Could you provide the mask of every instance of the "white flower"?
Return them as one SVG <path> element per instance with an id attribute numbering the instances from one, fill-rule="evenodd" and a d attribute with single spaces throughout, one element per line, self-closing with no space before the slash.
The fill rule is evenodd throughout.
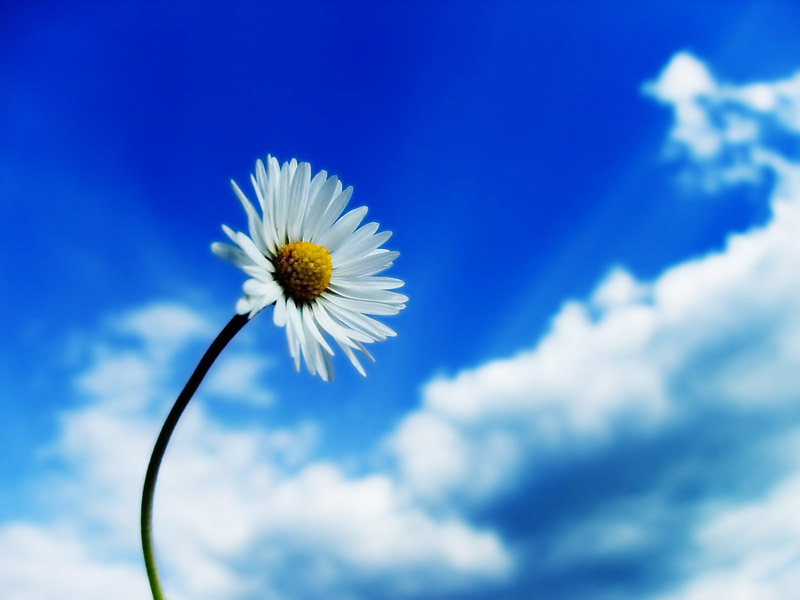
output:
<path id="1" fill-rule="evenodd" d="M 274 303 L 273 321 L 277 326 L 286 327 L 289 350 L 299 371 L 301 353 L 310 372 L 327 381 L 332 377 L 331 355 L 335 354 L 325 335 L 332 338 L 363 376 L 365 372 L 356 355 L 356 351 L 374 361 L 364 345 L 396 335 L 394 330 L 366 315 L 392 315 L 404 308 L 407 297 L 389 290 L 403 286 L 401 279 L 375 276 L 391 266 L 398 253 L 379 247 L 391 237 L 391 231 L 377 233 L 379 225 L 371 222 L 358 228 L 367 211 L 366 207 L 355 208 L 340 217 L 352 194 L 352 187 L 343 190 L 338 178 L 321 171 L 311 179 L 310 165 L 293 160 L 280 166 L 275 158 L 268 155 L 266 168 L 261 160 L 257 160 L 255 177 L 250 176 L 261 209 L 262 217 L 234 181 L 230 182 L 248 217 L 249 236 L 223 225 L 223 229 L 236 246 L 215 242 L 211 248 L 216 255 L 239 267 L 251 277 L 243 285 L 244 296 L 237 302 L 236 312 L 250 317 Z"/>

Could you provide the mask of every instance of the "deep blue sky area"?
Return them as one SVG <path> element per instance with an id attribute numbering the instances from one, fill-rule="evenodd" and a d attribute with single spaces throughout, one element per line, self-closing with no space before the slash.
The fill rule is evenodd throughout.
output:
<path id="1" fill-rule="evenodd" d="M 800 68 L 800 2 L 598 2 L 587 0 L 526 2 L 18 2 L 0 6 L 0 200 L 3 227 L 0 265 L 0 437 L 2 441 L 0 515 L 23 516 L 29 508 L 16 499 L 33 484 L 29 473 L 42 467 L 42 450 L 60 429 L 62 415 L 86 401 L 75 389 L 76 376 L 97 358 L 95 343 L 118 316 L 156 302 L 180 303 L 208 315 L 220 328 L 231 318 L 243 275 L 211 254 L 209 243 L 223 239 L 222 222 L 242 231 L 247 224 L 228 182 L 233 178 L 253 198 L 249 178 L 256 160 L 270 153 L 282 161 L 293 157 L 336 175 L 355 189 L 351 206 L 368 205 L 370 219 L 395 232 L 387 247 L 402 252 L 389 274 L 405 279 L 408 308 L 387 321 L 400 335 L 374 349 L 377 360 L 363 380 L 337 355 L 337 384 L 329 385 L 291 368 L 283 332 L 272 326 L 270 313 L 258 316 L 237 343 L 272 357 L 264 380 L 278 401 L 266 410 L 210 399 L 209 413 L 234 425 L 262 419 L 287 428 L 306 420 L 321 424 L 320 453 L 343 460 L 363 453 L 418 404 L 426 382 L 534 348 L 565 301 L 585 298 L 614 267 L 621 266 L 643 280 L 653 279 L 673 264 L 723 248 L 727 236 L 770 220 L 771 178 L 714 193 L 681 185 L 662 149 L 674 115 L 643 91 L 677 52 L 686 51 L 713 66 L 719 80 L 735 83 L 786 78 Z M 177 390 L 210 340 L 194 340 L 173 379 Z M 548 573 L 546 586 L 572 597 L 570 575 Z M 615 574 L 612 567 L 574 582 L 578 587 Z"/>
<path id="2" fill-rule="evenodd" d="M 392 384 L 391 404 L 412 402 L 414 385 L 434 372 L 452 370 L 531 344 L 565 296 L 585 294 L 612 264 L 621 263 L 648 277 L 676 259 L 718 246 L 726 232 L 763 218 L 763 204 L 746 197 L 735 203 L 695 202 L 677 194 L 654 155 L 670 113 L 640 95 L 641 82 L 654 78 L 674 50 L 688 49 L 721 65 L 723 74 L 735 79 L 784 73 L 798 62 L 800 47 L 787 32 L 798 15 L 793 3 L 727 3 L 723 12 L 717 3 L 458 3 L 258 3 L 239 5 L 124 3 L 34 3 L 5 8 L 0 39 L 2 70 L 0 189 L 6 217 L 2 327 L 12 347 L 36 347 L 45 355 L 59 354 L 63 332 L 92 326 L 100 315 L 154 298 L 197 298 L 215 307 L 234 302 L 239 275 L 209 256 L 207 243 L 219 237 L 219 222 L 243 225 L 227 182 L 232 176 L 245 186 L 255 158 L 269 152 L 283 159 L 295 156 L 338 175 L 356 189 L 353 203 L 368 203 L 373 218 L 397 232 L 392 244 L 403 253 L 395 272 L 407 280 L 411 304 L 396 326 L 403 335 L 385 354 L 384 363 L 402 356 L 409 376 Z M 24 352 L 12 352 L 4 359 L 3 376 L 16 396 L 47 404 L 59 401 L 35 385 L 43 370 Z"/>
<path id="3" fill-rule="evenodd" d="M 240 275 L 210 256 L 206 244 L 220 237 L 219 224 L 244 225 L 227 181 L 233 177 L 245 187 L 255 159 L 269 152 L 283 160 L 293 156 L 336 174 L 356 189 L 353 202 L 368 204 L 372 217 L 396 232 L 392 245 L 403 253 L 395 273 L 408 280 L 409 308 L 397 322 L 400 339 L 378 353 L 382 363 L 403 360 L 404 377 L 377 370 L 377 386 L 391 388 L 384 402 L 395 405 L 413 404 L 415 388 L 427 377 L 530 346 L 564 298 L 585 294 L 612 265 L 623 264 L 648 277 L 673 261 L 720 245 L 726 232 L 764 218 L 764 204 L 748 189 L 737 202 L 699 202 L 679 195 L 655 152 L 671 115 L 639 93 L 642 82 L 655 77 L 673 52 L 686 48 L 721 65 L 722 74 L 734 79 L 784 73 L 800 61 L 800 46 L 789 33 L 799 10 L 790 3 L 707 3 L 430 3 L 257 3 L 253 4 L 119 3 L 34 3 L 5 8 L 0 38 L 2 69 L 0 190 L 6 219 L 2 327 L 11 348 L 34 348 L 49 358 L 63 353 L 64 335 L 91 328 L 100 316 L 155 298 L 190 299 L 218 309 L 235 300 Z M 3 357 L 2 377 L 16 399 L 50 407 L 61 402 L 47 383 L 55 375 L 22 351 Z M 25 414 L 21 428 L 5 419 L 5 436 L 30 435 L 40 424 L 35 414 Z M 383 428 L 387 410 L 363 408 L 378 412 L 365 422 Z"/>

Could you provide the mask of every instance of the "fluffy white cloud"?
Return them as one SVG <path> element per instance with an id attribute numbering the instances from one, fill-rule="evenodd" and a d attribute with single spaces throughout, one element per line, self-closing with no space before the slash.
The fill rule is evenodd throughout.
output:
<path id="1" fill-rule="evenodd" d="M 181 305 L 173 303 L 157 303 L 146 308 L 125 314 L 110 323 L 111 329 L 130 335 L 144 343 L 146 352 L 159 358 L 167 359 L 182 347 L 192 340 L 204 340 L 216 333 L 214 326 L 204 316 Z"/>
<path id="2" fill-rule="evenodd" d="M 623 431 L 646 433 L 684 412 L 698 411 L 710 403 L 759 410 L 795 401 L 800 393 L 800 380 L 794 375 L 800 366 L 800 313 L 796 310 L 800 281 L 796 275 L 800 252 L 795 236 L 800 229 L 800 198 L 775 207 L 775 219 L 766 227 L 731 236 L 722 251 L 672 267 L 653 282 L 641 282 L 617 268 L 587 302 L 568 302 L 554 320 L 551 329 L 535 350 L 466 371 L 451 379 L 439 378 L 425 387 L 423 409 L 408 416 L 390 440 L 408 484 L 425 497 L 467 493 L 483 497 L 514 482 L 520 468 L 529 468 L 531 457 L 556 452 L 561 456 L 603 443 Z"/>
<path id="3" fill-rule="evenodd" d="M 113 590 L 113 597 L 122 600 L 139 600 L 148 596 L 149 589 L 138 568 L 128 560 L 112 559 L 87 547 L 82 533 L 70 530 L 69 526 L 46 527 L 36 526 L 25 523 L 9 523 L 0 528 L 0 580 L 3 586 L 3 597 L 9 600 L 50 600 L 54 598 L 108 598 Z"/>
<path id="4" fill-rule="evenodd" d="M 271 362 L 264 357 L 254 353 L 245 354 L 241 352 L 235 355 L 226 355 L 219 358 L 214 370 L 209 376 L 204 388 L 205 394 L 213 394 L 223 397 L 228 401 L 232 400 L 259 407 L 264 407 L 271 403 L 273 399 L 266 386 L 261 379 L 261 375 L 270 368 Z"/>
<path id="5" fill-rule="evenodd" d="M 185 413 L 162 466 L 154 512 L 156 547 L 170 598 L 261 598 L 268 589 L 274 598 L 349 597 L 351 586 L 380 580 L 387 597 L 423 591 L 456 590 L 473 583 L 501 580 L 512 570 L 513 560 L 496 535 L 472 526 L 456 515 L 434 514 L 412 501 L 388 474 L 349 476 L 339 465 L 313 459 L 318 427 L 307 423 L 285 430 L 227 427 L 212 419 L 198 400 Z M 47 451 L 60 462 L 61 470 L 38 483 L 44 506 L 59 506 L 49 524 L 10 523 L 0 526 L 3 549 L 3 579 L 17 599 L 60 597 L 107 598 L 110 590 L 133 581 L 118 597 L 146 596 L 146 581 L 139 553 L 138 509 L 146 462 L 174 382 L 170 374 L 188 344 L 209 333 L 208 321 L 203 316 L 177 305 L 156 305 L 111 321 L 106 339 L 97 343 L 94 362 L 75 382 L 88 404 L 62 415 L 60 436 Z M 233 347 L 200 394 L 253 395 L 262 403 L 272 398 L 257 380 L 268 361 Z M 287 581 L 286 573 L 299 570 L 305 574 Z"/>
<path id="6" fill-rule="evenodd" d="M 777 122 L 793 130 L 800 101 L 799 75 L 787 81 L 738 87 L 719 84 L 701 61 L 683 52 L 675 56 L 658 79 L 647 86 L 648 93 L 673 107 L 675 120 L 668 143 L 694 165 L 700 165 L 716 189 L 771 171 L 776 181 L 771 201 L 772 217 L 767 224 L 729 237 L 723 249 L 669 268 L 653 281 L 642 281 L 620 268 L 614 269 L 588 300 L 567 302 L 553 320 L 552 327 L 534 350 L 433 381 L 424 388 L 422 408 L 407 416 L 386 441 L 407 487 L 425 501 L 485 509 L 523 489 L 549 466 L 607 451 L 624 438 L 634 456 L 642 442 L 708 419 L 748 418 L 762 421 L 795 405 L 800 397 L 800 279 L 797 275 L 800 262 L 800 167 L 760 141 L 762 132 Z M 669 494 L 670 486 L 658 480 L 673 477 L 671 467 L 653 463 L 654 481 L 663 486 L 644 498 L 627 498 L 624 489 L 598 500 L 589 515 L 577 515 L 541 549 L 539 560 L 553 568 L 615 558 L 662 542 L 671 509 L 658 494 Z M 770 536 L 751 561 L 743 548 L 723 575 L 700 580 L 689 588 L 686 597 L 778 598 L 797 581 L 787 563 L 778 563 L 771 554 L 777 544 L 779 558 L 796 560 L 800 552 L 800 537 L 785 536 L 780 544 Z M 740 449 L 731 449 L 725 459 L 694 458 L 694 469 L 712 469 L 741 460 Z M 767 526 L 777 512 L 789 519 L 785 511 L 766 507 L 748 512 L 752 530 Z M 762 582 L 766 567 L 782 566 L 781 586 L 772 588 Z M 779 507 L 800 505 L 796 484 L 781 490 Z M 713 593 L 733 572 L 743 591 L 725 583 L 726 593 Z M 764 434 L 755 430 L 741 444 L 758 446 Z M 798 426 L 797 419 L 777 417 L 786 429 Z M 727 542 L 719 541 L 707 552 L 724 551 Z M 675 529 L 693 527 L 688 521 Z"/>

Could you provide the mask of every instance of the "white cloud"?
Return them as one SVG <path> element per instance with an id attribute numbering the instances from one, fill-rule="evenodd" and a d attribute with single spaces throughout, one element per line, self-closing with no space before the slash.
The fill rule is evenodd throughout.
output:
<path id="1" fill-rule="evenodd" d="M 196 413 L 188 419 L 163 468 L 156 508 L 156 528 L 166 564 L 179 574 L 179 580 L 193 586 L 187 593 L 192 597 L 236 596 L 232 583 L 224 580 L 211 594 L 208 582 L 199 581 L 193 574 L 200 560 L 245 567 L 253 563 L 246 558 L 250 552 L 260 555 L 262 573 L 249 583 L 259 589 L 276 587 L 273 577 L 285 571 L 293 561 L 313 565 L 322 559 L 328 568 L 319 572 L 313 585 L 333 590 L 362 579 L 378 578 L 399 587 L 411 584 L 434 590 L 456 589 L 470 583 L 503 578 L 511 568 L 511 559 L 496 535 L 476 529 L 456 517 L 439 517 L 410 501 L 391 478 L 381 474 L 351 477 L 335 464 L 309 460 L 297 469 L 282 466 L 295 452 L 262 430 L 223 430 Z M 288 595 L 311 593 L 305 588 L 313 582 L 294 582 Z M 303 430 L 281 433 L 282 437 L 294 436 L 294 444 L 305 445 Z"/>
<path id="2" fill-rule="evenodd" d="M 776 90 L 775 86 L 764 85 L 737 87 L 717 82 L 703 63 L 689 53 L 682 52 L 675 55 L 656 80 L 643 85 L 644 93 L 673 108 L 674 123 L 669 135 L 667 157 L 684 154 L 691 158 L 683 175 L 685 183 L 692 187 L 699 186 L 710 192 L 716 192 L 732 184 L 754 182 L 759 180 L 763 172 L 760 164 L 753 160 L 754 145 L 760 140 L 764 124 L 763 108 L 773 103 L 770 92 Z M 763 114 L 753 114 L 759 110 Z"/>
<path id="3" fill-rule="evenodd" d="M 424 389 L 424 408 L 408 416 L 388 442 L 410 487 L 429 499 L 451 494 L 472 496 L 472 500 L 486 500 L 514 483 L 520 469 L 529 469 L 532 457 L 567 453 L 604 443 L 620 429 L 645 430 L 662 422 L 670 410 L 666 371 L 670 357 L 669 339 L 662 343 L 655 342 L 666 328 L 660 310 L 643 300 L 607 308 L 574 302 L 566 304 L 554 321 L 552 329 L 535 350 L 510 359 L 495 361 L 449 379 L 436 379 Z M 608 284 L 600 295 L 608 307 Z"/>
<path id="4" fill-rule="evenodd" d="M 687 52 L 680 52 L 673 57 L 656 80 L 645 84 L 643 88 L 644 93 L 671 107 L 674 114 L 674 123 L 669 135 L 666 155 L 671 158 L 683 154 L 690 158 L 684 177 L 687 184 L 701 187 L 711 192 L 717 192 L 731 185 L 759 181 L 766 170 L 764 151 L 774 143 L 770 138 L 771 133 L 796 134 L 800 131 L 800 71 L 784 80 L 738 85 L 717 81 L 703 62 Z"/>
<path id="5" fill-rule="evenodd" d="M 204 316 L 181 305 L 173 303 L 158 303 L 141 310 L 134 311 L 124 315 L 114 324 L 119 331 L 130 334 L 145 342 L 150 350 L 168 357 L 179 348 L 194 339 L 204 339 L 216 333 L 213 325 Z"/>
<path id="6" fill-rule="evenodd" d="M 467 493 L 483 498 L 512 484 L 521 468 L 530 468 L 530 457 L 550 452 L 566 453 L 603 442 L 626 430 L 648 431 L 665 423 L 678 412 L 695 410 L 705 404 L 740 404 L 755 410 L 794 401 L 800 392 L 800 348 L 800 313 L 796 310 L 800 289 L 797 267 L 800 262 L 800 187 L 778 188 L 773 220 L 766 226 L 730 236 L 723 250 L 674 266 L 652 281 L 641 281 L 619 267 L 611 272 L 588 302 L 567 302 L 535 350 L 462 372 L 454 378 L 438 378 L 425 387 L 423 408 L 407 417 L 388 442 L 409 485 L 425 497 Z M 738 89 L 718 86 L 702 62 L 686 54 L 678 54 L 648 90 L 677 109 L 671 137 L 703 160 L 707 155 L 702 123 L 712 123 L 710 112 L 718 110 L 723 100 L 737 95 Z M 748 159 L 754 169 L 782 167 L 779 177 L 797 179 L 798 167 L 787 163 L 776 164 L 774 155 L 763 152 Z"/>
<path id="7" fill-rule="evenodd" d="M 93 345 L 94 360 L 92 366 L 77 378 L 77 388 L 91 398 L 113 398 L 115 407 L 119 408 L 123 405 L 132 409 L 141 408 L 155 398 L 164 379 L 168 374 L 167 362 L 178 352 L 192 341 L 207 338 L 214 335 L 213 325 L 205 317 L 182 306 L 172 303 L 157 303 L 139 310 L 126 313 L 109 320 L 107 326 L 110 334 L 107 342 Z M 133 345 L 126 350 L 120 350 L 124 341 L 134 341 Z"/>
<path id="8" fill-rule="evenodd" d="M 767 225 L 730 236 L 722 250 L 678 264 L 651 281 L 642 281 L 620 268 L 614 269 L 587 302 L 566 302 L 535 350 L 467 370 L 451 378 L 440 377 L 424 387 L 422 408 L 407 416 L 386 441 L 408 488 L 427 501 L 492 506 L 556 461 L 566 461 L 602 451 L 624 438 L 636 453 L 636 439 L 649 439 L 711 415 L 776 415 L 800 399 L 800 279 L 797 275 L 800 262 L 800 167 L 759 142 L 765 114 L 737 114 L 743 103 L 763 111 L 781 101 L 780 120 L 788 126 L 800 102 L 799 79 L 739 88 L 717 83 L 703 63 L 688 54 L 677 54 L 648 92 L 673 107 L 676 121 L 669 138 L 697 164 L 702 164 L 716 186 L 736 184 L 767 169 L 777 177 L 772 200 L 773 217 Z M 581 515 L 555 538 L 546 554 L 550 565 L 584 562 L 646 547 L 663 537 L 664 510 L 644 519 L 642 506 L 659 506 L 651 500 L 628 511 Z M 734 597 L 759 598 L 783 597 L 797 580 L 788 565 L 759 554 L 754 564 L 742 558 L 724 577 L 698 580 L 686 598 Z M 800 552 L 799 536 L 788 536 L 779 556 L 795 562 Z M 711 593 L 732 571 L 745 593 Z M 767 566 L 778 568 L 783 564 L 780 588 L 759 584 Z M 748 150 L 735 158 L 743 171 L 734 173 L 725 152 L 744 143 Z M 781 492 L 782 506 L 800 505 L 797 485 Z M 753 513 L 751 527 L 759 530 L 774 510 Z M 741 443 L 758 444 L 760 433 Z M 771 536 L 763 546 L 773 548 L 775 540 Z"/>
<path id="9" fill-rule="evenodd" d="M 254 353 L 240 353 L 221 356 L 204 385 L 203 394 L 214 394 L 222 396 L 228 400 L 233 400 L 254 406 L 263 407 L 271 403 L 273 399 L 260 377 L 270 368 L 271 362 L 264 357 Z"/>
<path id="10" fill-rule="evenodd" d="M 161 469 L 154 510 L 155 540 L 167 592 L 173 598 L 257 598 L 270 589 L 275 597 L 312 597 L 323 589 L 329 597 L 348 597 L 347 588 L 361 581 L 381 581 L 397 594 L 426 590 L 455 590 L 471 584 L 504 579 L 513 567 L 511 556 L 495 534 L 472 526 L 456 515 L 436 515 L 409 499 L 393 478 L 382 473 L 351 477 L 339 465 L 313 459 L 318 427 L 304 422 L 291 429 L 225 427 L 212 419 L 198 400 L 185 412 Z M 16 557 L 3 576 L 19 598 L 58 597 L 108 598 L 109 590 L 135 579 L 130 596 L 144 597 L 146 581 L 139 556 L 138 509 L 145 466 L 173 385 L 171 373 L 184 348 L 209 329 L 205 319 L 183 307 L 158 305 L 113 322 L 106 340 L 99 341 L 94 363 L 75 382 L 88 404 L 63 414 L 59 438 L 49 448 L 48 456 L 57 458 L 65 471 L 38 482 L 43 506 L 59 506 L 49 524 L 9 523 L 0 526 L 5 554 Z M 239 396 L 255 392 L 262 402 L 272 397 L 256 382 L 267 361 L 238 350 L 230 353 L 202 393 Z M 283 574 L 303 563 L 315 576 L 286 581 Z M 121 331 L 134 339 L 120 346 L 116 336 Z M 40 576 L 44 566 L 59 563 L 44 580 Z"/>
<path id="11" fill-rule="evenodd" d="M 718 154 L 725 141 L 718 128 L 712 121 L 707 107 L 704 103 L 710 97 L 718 93 L 718 86 L 704 64 L 688 53 L 679 53 L 674 56 L 656 81 L 645 85 L 644 89 L 646 93 L 671 106 L 674 111 L 675 121 L 669 137 L 687 150 L 697 159 L 706 159 Z"/>
<path id="12" fill-rule="evenodd" d="M 116 352 L 107 348 L 97 349 L 97 354 L 103 356 L 95 364 L 93 368 L 81 375 L 77 382 L 78 389 L 93 397 L 114 397 L 118 404 L 123 404 L 130 407 L 140 406 L 145 402 L 154 397 L 157 387 L 157 376 L 150 361 L 138 352 Z"/>
<path id="13" fill-rule="evenodd" d="M 148 596 L 149 589 L 137 565 L 127 560 L 114 560 L 90 550 L 80 534 L 63 527 L 43 527 L 22 523 L 9 523 L 0 528 L 0 579 L 3 583 L 3 597 L 9 600 L 51 600 L 55 598 L 113 598 L 121 600 L 139 600 Z"/>

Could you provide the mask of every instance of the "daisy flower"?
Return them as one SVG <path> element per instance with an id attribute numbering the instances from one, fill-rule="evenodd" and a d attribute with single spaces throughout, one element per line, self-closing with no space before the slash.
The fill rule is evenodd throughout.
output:
<path id="1" fill-rule="evenodd" d="M 327 381 L 331 379 L 333 350 L 327 336 L 335 342 L 361 374 L 365 373 L 356 353 L 375 361 L 364 345 L 396 335 L 392 329 L 367 315 L 394 315 L 405 307 L 406 296 L 390 291 L 403 285 L 401 280 L 377 275 L 391 266 L 398 253 L 380 247 L 390 238 L 391 231 L 379 232 L 377 222 L 359 226 L 367 212 L 367 207 L 359 207 L 342 215 L 352 193 L 352 186 L 343 190 L 338 178 L 321 171 L 311 178 L 310 164 L 293 160 L 280 166 L 275 158 L 268 155 L 266 165 L 258 159 L 252 181 L 261 211 L 261 215 L 234 181 L 232 186 L 247 215 L 249 235 L 222 227 L 235 246 L 216 242 L 210 247 L 216 255 L 240 268 L 250 277 L 243 285 L 243 295 L 237 303 L 236 312 L 250 318 L 266 307 L 274 304 L 273 319 L 276 326 L 285 327 L 290 353 L 299 371 L 302 356 L 309 371 Z"/>

